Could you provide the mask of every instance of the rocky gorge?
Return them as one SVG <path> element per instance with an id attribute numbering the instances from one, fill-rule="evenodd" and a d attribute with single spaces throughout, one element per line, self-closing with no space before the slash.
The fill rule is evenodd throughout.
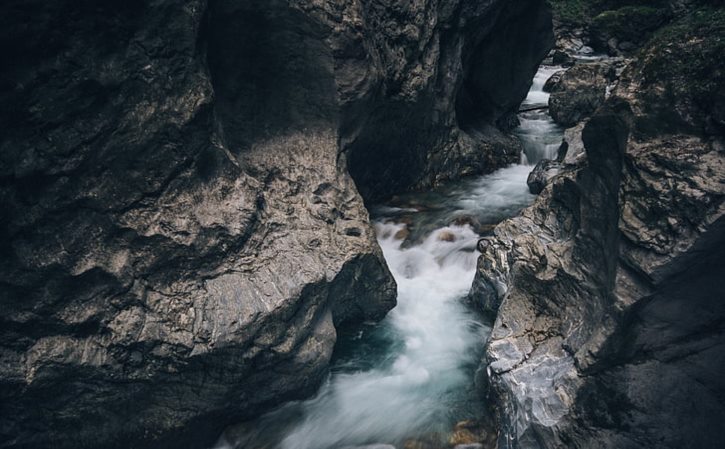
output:
<path id="1" fill-rule="evenodd" d="M 279 403 L 311 394 L 324 378 L 336 338 L 336 329 L 356 322 L 380 319 L 395 303 L 395 285 L 374 236 L 364 203 L 398 191 L 429 186 L 460 175 L 490 171 L 519 157 L 520 145 L 503 124 L 516 110 L 552 40 L 550 16 L 543 1 L 416 1 L 403 4 L 390 1 L 205 0 L 40 2 L 22 0 L 2 3 L 2 133 L 0 144 L 0 197 L 2 204 L 0 366 L 0 446 L 24 448 L 199 447 L 210 444 L 227 424 L 254 416 Z"/>
<path id="2" fill-rule="evenodd" d="M 566 155 L 555 174 L 548 176 L 536 202 L 517 217 L 499 224 L 493 236 L 479 243 L 482 254 L 471 296 L 495 321 L 483 366 L 501 425 L 499 448 L 633 448 L 718 447 L 721 443 L 718 427 L 725 417 L 725 387 L 719 374 L 725 367 L 725 311 L 722 292 L 723 266 L 725 170 L 722 59 L 725 30 L 722 10 L 705 7 L 687 13 L 659 31 L 628 61 L 605 101 L 607 81 L 591 75 L 602 71 L 596 64 L 573 69 L 561 76 L 566 93 L 566 77 L 586 86 L 550 100 L 550 107 L 577 112 L 554 118 L 566 126 L 578 125 L 567 130 L 563 149 Z"/>
<path id="3" fill-rule="evenodd" d="M 725 419 L 725 337 L 722 286 L 724 267 L 725 121 L 725 15 L 717 1 L 540 0 L 369 0 L 9 1 L 0 7 L 0 38 L 6 63 L 0 71 L 3 134 L 0 138 L 0 249 L 0 448 L 205 448 L 227 429 L 217 447 L 367 448 L 715 448 L 720 443 L 718 424 Z M 529 120 L 517 113 L 546 54 L 549 63 L 567 66 L 547 81 L 549 114 L 565 136 L 557 154 L 530 159 L 530 137 L 520 130 Z M 494 425 L 458 421 L 450 437 L 412 440 L 401 422 L 418 432 L 446 418 L 449 396 L 465 393 L 477 408 L 492 408 Z M 393 363 L 327 376 L 351 361 L 339 354 L 341 336 L 366 334 L 378 345 L 404 335 L 401 353 L 368 356 Z M 267 446 L 248 438 L 289 414 L 298 421 Z M 467 375 L 482 350 L 474 392 Z M 480 311 L 493 326 L 484 333 L 472 314 Z M 430 190 L 433 201 L 404 196 Z M 469 311 L 460 304 L 472 280 Z M 352 337 L 367 352 L 368 339 Z M 369 401 L 390 401 L 390 409 Z"/>

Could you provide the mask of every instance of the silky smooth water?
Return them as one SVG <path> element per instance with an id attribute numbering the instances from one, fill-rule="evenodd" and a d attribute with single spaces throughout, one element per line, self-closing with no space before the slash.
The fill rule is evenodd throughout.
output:
<path id="1" fill-rule="evenodd" d="M 516 132 L 524 146 L 521 163 L 525 165 L 534 165 L 543 159 L 556 159 L 558 149 L 561 144 L 563 130 L 551 118 L 547 109 L 541 109 L 526 112 L 519 114 L 520 125 Z M 522 104 L 521 109 L 544 108 L 548 107 L 549 94 L 543 91 L 544 83 L 555 73 L 563 68 L 556 66 L 550 66 L 542 65 L 535 76 L 533 83 L 527 97 Z"/>
<path id="2" fill-rule="evenodd" d="M 398 304 L 381 323 L 363 326 L 339 337 L 329 378 L 311 400 L 289 403 L 253 422 L 230 429 L 218 442 L 217 448 L 332 449 L 376 443 L 401 445 L 408 438 L 437 435 L 442 443 L 457 421 L 478 418 L 485 413 L 483 401 L 474 387 L 474 375 L 489 330 L 464 302 L 475 274 L 478 239 L 500 221 L 515 214 L 534 200 L 525 183 L 532 166 L 521 164 L 502 169 L 489 175 L 463 181 L 424 193 L 401 195 L 371 211 L 379 243 L 398 286 Z M 555 142 L 561 140 L 561 133 L 544 112 L 540 115 L 523 114 L 518 132 L 525 144 L 522 162 L 532 162 L 550 155 Z M 539 72 L 527 100 L 528 105 L 544 104 L 549 97 L 540 90 L 547 77 L 557 69 L 544 67 Z"/>

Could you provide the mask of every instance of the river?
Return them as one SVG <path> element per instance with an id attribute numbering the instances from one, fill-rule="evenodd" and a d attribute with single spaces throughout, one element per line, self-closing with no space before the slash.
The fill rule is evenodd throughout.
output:
<path id="1" fill-rule="evenodd" d="M 251 423 L 230 428 L 217 444 L 216 449 L 337 449 L 374 444 L 386 444 L 398 447 L 442 447 L 464 441 L 466 435 L 490 441 L 492 436 L 484 400 L 474 385 L 475 372 L 490 328 L 484 324 L 465 301 L 475 273 L 477 256 L 476 242 L 500 221 L 514 215 L 536 198 L 527 191 L 526 179 L 534 164 L 543 158 L 554 158 L 563 133 L 551 120 L 545 110 L 520 113 L 521 126 L 516 131 L 524 145 L 521 162 L 488 175 L 462 181 L 428 192 L 402 195 L 370 211 L 379 242 L 398 287 L 398 304 L 381 323 L 364 325 L 339 336 L 329 377 L 315 397 L 308 400 L 289 403 Z M 529 108 L 547 105 L 548 95 L 542 89 L 545 81 L 559 67 L 541 66 L 523 107 Z"/>

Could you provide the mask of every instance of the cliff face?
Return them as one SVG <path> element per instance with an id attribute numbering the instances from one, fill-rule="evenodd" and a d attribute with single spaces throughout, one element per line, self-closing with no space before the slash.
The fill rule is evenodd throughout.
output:
<path id="1" fill-rule="evenodd" d="M 350 160 L 350 171 L 364 197 L 375 199 L 409 188 L 424 188 L 458 176 L 483 173 L 518 161 L 521 150 L 518 140 L 502 132 L 510 127 L 510 121 L 527 92 L 537 67 L 553 43 L 550 14 L 543 1 L 423 1 L 403 2 L 387 0 L 375 2 L 363 2 L 362 19 L 368 28 L 365 37 L 368 53 L 359 55 L 359 59 L 348 59 L 342 71 L 358 82 L 352 94 L 342 96 L 347 100 L 343 137 L 343 147 Z M 364 58 L 369 69 L 363 73 L 356 66 Z M 359 85 L 362 73 L 368 86 L 361 90 Z"/>
<path id="2" fill-rule="evenodd" d="M 704 8 L 660 31 L 624 72 L 612 96 L 586 124 L 568 131 L 569 151 L 576 151 L 578 130 L 586 154 L 569 158 L 560 175 L 552 179 L 534 205 L 518 217 L 500 224 L 493 238 L 480 244 L 484 251 L 471 295 L 492 313 L 500 305 L 485 364 L 502 427 L 501 447 L 528 448 L 717 447 L 721 441 L 718 426 L 725 418 L 725 385 L 720 374 L 725 368 L 725 307 L 720 284 L 725 267 L 725 188 L 724 99 L 721 87 L 725 82 L 722 60 L 713 55 L 723 52 L 725 33 L 722 9 Z"/>
<path id="3" fill-rule="evenodd" d="M 548 44 L 547 14 L 538 1 L 441 2 L 331 1 L 84 1 L 5 1 L 0 18 L 0 41 L 2 46 L 0 172 L 1 227 L 0 288 L 0 447 L 193 447 L 209 443 L 228 422 L 252 416 L 279 402 L 311 392 L 323 377 L 335 339 L 335 327 L 350 321 L 378 319 L 395 304 L 395 287 L 374 238 L 358 187 L 368 199 L 464 173 L 488 170 L 509 160 L 519 147 L 491 125 L 515 108 Z M 512 71 L 501 88 L 497 64 L 505 60 Z"/>

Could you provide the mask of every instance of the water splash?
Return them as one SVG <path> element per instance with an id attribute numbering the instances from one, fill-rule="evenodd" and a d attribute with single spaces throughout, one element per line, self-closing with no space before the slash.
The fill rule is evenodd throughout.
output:
<path id="1" fill-rule="evenodd" d="M 476 179 L 470 179 L 429 192 L 400 196 L 394 204 L 374 208 L 375 229 L 386 260 L 398 285 L 398 304 L 381 323 L 367 326 L 339 339 L 330 376 L 314 398 L 287 404 L 251 423 L 230 429 L 219 440 L 215 449 L 339 449 L 349 446 L 378 443 L 401 444 L 406 438 L 429 434 L 445 435 L 457 420 L 481 416 L 482 400 L 475 393 L 473 378 L 489 328 L 481 324 L 462 300 L 467 294 L 474 277 L 477 257 L 476 243 L 486 227 L 513 215 L 534 200 L 525 183 L 531 166 L 515 165 Z M 532 162 L 551 155 L 551 148 L 557 149 L 562 133 L 544 113 L 523 114 L 518 132 L 525 144 L 524 160 Z M 548 96 L 541 88 L 555 68 L 543 68 L 538 72 L 526 105 L 546 104 Z"/>
<path id="2" fill-rule="evenodd" d="M 461 399 L 457 394 L 471 379 L 467 367 L 475 362 L 476 347 L 484 337 L 482 328 L 458 300 L 466 294 L 472 282 L 477 254 L 473 251 L 478 237 L 468 227 L 448 227 L 431 234 L 421 245 L 405 249 L 401 247 L 402 241 L 394 237 L 406 225 L 378 222 L 376 226 L 383 251 L 398 285 L 398 305 L 387 317 L 380 330 L 395 334 L 404 344 L 378 367 L 365 372 L 343 373 L 334 376 L 315 398 L 305 404 L 305 420 L 288 433 L 280 445 L 284 449 L 320 449 L 373 442 L 395 442 L 417 433 L 431 432 L 431 426 L 442 426 L 441 432 L 450 426 L 451 414 L 457 407 L 456 401 Z"/>

